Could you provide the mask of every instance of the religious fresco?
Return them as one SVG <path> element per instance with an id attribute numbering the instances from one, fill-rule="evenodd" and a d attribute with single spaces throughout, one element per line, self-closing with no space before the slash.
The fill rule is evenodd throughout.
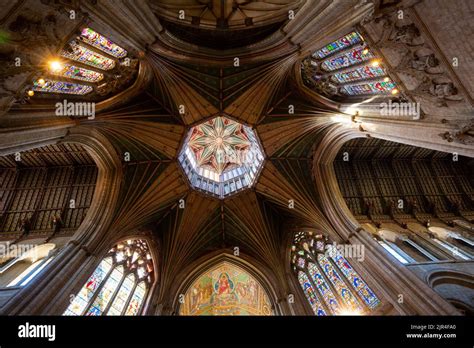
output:
<path id="1" fill-rule="evenodd" d="M 256 279 L 240 268 L 227 262 L 223 262 L 209 271 L 199 277 L 188 290 L 180 307 L 179 311 L 180 315 L 211 315 L 220 316 L 251 315 L 272 315 L 271 305 L 268 297 L 265 291 Z"/>

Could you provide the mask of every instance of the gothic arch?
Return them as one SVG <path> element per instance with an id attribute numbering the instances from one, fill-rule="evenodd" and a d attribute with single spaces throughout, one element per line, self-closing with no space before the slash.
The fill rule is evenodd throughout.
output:
<path id="1" fill-rule="evenodd" d="M 356 270 L 373 288 L 375 292 L 385 298 L 394 307 L 386 310 L 401 314 L 442 313 L 453 313 L 454 309 L 439 296 L 435 293 L 415 275 L 394 260 L 388 259 L 383 249 L 373 238 L 370 232 L 364 230 L 349 209 L 342 195 L 335 173 L 333 162 L 344 143 L 354 138 L 369 137 L 351 124 L 346 126 L 339 124 L 331 126 L 321 140 L 322 145 L 317 148 L 313 156 L 313 177 L 318 178 L 315 182 L 320 199 L 323 212 L 326 214 L 333 227 L 346 242 L 353 244 L 362 243 L 365 247 L 366 260 L 363 265 L 354 264 Z M 414 298 L 418 296 L 424 297 L 429 295 L 433 300 L 429 308 L 422 308 L 417 304 L 423 302 Z M 398 294 L 406 293 L 408 290 L 417 296 L 408 299 L 405 295 L 405 301 L 402 305 L 396 301 Z M 383 288 L 381 284 L 388 284 Z"/>
<path id="2" fill-rule="evenodd" d="M 250 276 L 254 278 L 261 287 L 268 298 L 268 299 L 273 315 L 279 315 L 281 312 L 277 304 L 278 303 L 276 294 L 267 276 L 266 276 L 255 266 L 241 256 L 237 257 L 227 253 L 220 253 L 220 254 L 207 259 L 199 263 L 200 260 L 194 262 L 199 265 L 195 270 L 186 277 L 179 288 L 173 300 L 174 315 L 180 313 L 180 298 L 191 290 L 191 286 L 203 275 L 208 271 L 223 264 L 234 266 L 242 270 Z"/>
<path id="3" fill-rule="evenodd" d="M 150 255 L 153 267 L 152 271 L 148 270 L 152 277 L 151 283 L 144 278 L 141 280 L 135 280 L 135 284 L 144 281 L 148 283 L 143 303 L 140 307 L 139 314 L 145 314 L 149 309 L 152 296 L 159 281 L 159 277 L 157 264 L 158 258 L 158 250 L 155 239 L 151 235 L 150 231 L 135 231 L 126 236 L 117 237 L 104 246 L 107 246 L 96 256 L 93 270 L 88 274 L 84 274 L 81 278 L 85 279 L 76 279 L 76 285 L 72 293 L 76 294 L 76 296 L 83 287 L 87 279 L 90 279 L 92 272 L 96 270 L 100 263 L 106 258 L 114 257 L 121 250 L 121 246 L 127 248 L 127 244 L 131 244 L 133 248 L 133 241 L 146 242 L 146 250 Z M 117 269 L 117 264 L 122 264 L 119 262 L 112 267 Z M 132 272 L 132 268 L 129 268 L 127 272 Z M 123 267 L 128 268 L 125 263 Z M 132 256 L 131 252 L 128 257 Z M 115 299 L 112 298 L 110 302 L 111 302 Z M 68 310 L 71 306 L 67 306 Z M 133 262 L 133 259 L 129 259 Z"/>
<path id="4" fill-rule="evenodd" d="M 474 315 L 474 302 L 473 298 L 474 292 L 474 282 L 471 274 L 469 274 L 457 271 L 449 271 L 441 269 L 435 269 L 426 276 L 426 280 L 430 287 L 435 291 L 442 296 L 455 307 L 459 310 L 463 311 L 466 315 Z"/>
<path id="5" fill-rule="evenodd" d="M 314 233 L 321 230 L 313 226 L 306 224 L 300 224 L 297 226 L 293 226 L 285 230 L 285 236 L 283 245 L 284 255 L 286 282 L 287 280 L 289 291 L 289 295 L 293 295 L 293 302 L 290 307 L 294 315 L 314 315 L 303 293 L 291 268 L 291 246 L 293 242 L 295 234 L 300 231 L 310 231 Z"/>
<path id="6" fill-rule="evenodd" d="M 23 288 L 12 297 L 0 311 L 4 314 L 17 315 L 24 312 L 29 313 L 59 314 L 61 310 L 69 299 L 65 298 L 64 294 L 72 293 L 71 289 L 76 286 L 78 280 L 84 280 L 93 269 L 95 257 L 90 257 L 97 254 L 100 244 L 107 241 L 107 231 L 112 221 L 114 209 L 116 205 L 121 182 L 122 170 L 120 161 L 113 146 L 100 132 L 88 130 L 83 127 L 79 127 L 70 130 L 66 136 L 59 141 L 63 143 L 72 143 L 81 145 L 86 148 L 98 167 L 98 176 L 93 199 L 86 218 L 72 237 L 68 244 L 64 246 L 47 268 L 49 272 L 43 272 L 41 276 L 35 277 L 27 287 Z"/>

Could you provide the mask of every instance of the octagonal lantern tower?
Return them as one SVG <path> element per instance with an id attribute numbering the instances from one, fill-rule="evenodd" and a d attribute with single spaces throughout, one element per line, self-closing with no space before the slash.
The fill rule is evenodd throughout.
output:
<path id="1" fill-rule="evenodd" d="M 208 194 L 222 199 L 252 186 L 255 182 L 260 171 L 264 160 L 264 155 L 256 134 L 250 127 L 223 116 L 219 116 L 191 128 L 186 137 L 178 158 L 181 165 L 192 187 Z"/>

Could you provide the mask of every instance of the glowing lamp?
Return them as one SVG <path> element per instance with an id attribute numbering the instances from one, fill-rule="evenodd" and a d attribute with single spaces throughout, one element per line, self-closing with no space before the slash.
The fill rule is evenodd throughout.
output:
<path id="1" fill-rule="evenodd" d="M 31 97 L 34 96 L 34 91 L 33 90 L 29 90 L 27 93 L 27 95 Z"/>

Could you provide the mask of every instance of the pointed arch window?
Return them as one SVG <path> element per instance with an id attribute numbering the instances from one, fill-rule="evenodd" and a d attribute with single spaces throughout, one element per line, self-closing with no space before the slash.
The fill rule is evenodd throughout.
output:
<path id="1" fill-rule="evenodd" d="M 298 232 L 295 236 L 292 248 L 292 258 L 293 270 L 313 311 L 317 315 L 362 314 L 369 312 L 378 306 L 381 302 L 374 293 L 355 271 L 346 259 L 330 245 L 326 244 L 327 240 L 322 234 L 315 235 L 311 232 Z"/>
<path id="2" fill-rule="evenodd" d="M 63 315 L 86 315 L 90 316 L 107 315 L 138 315 L 142 310 L 146 296 L 154 280 L 154 269 L 151 255 L 147 242 L 139 239 L 119 243 L 112 248 L 83 286 L 66 310 Z"/>

